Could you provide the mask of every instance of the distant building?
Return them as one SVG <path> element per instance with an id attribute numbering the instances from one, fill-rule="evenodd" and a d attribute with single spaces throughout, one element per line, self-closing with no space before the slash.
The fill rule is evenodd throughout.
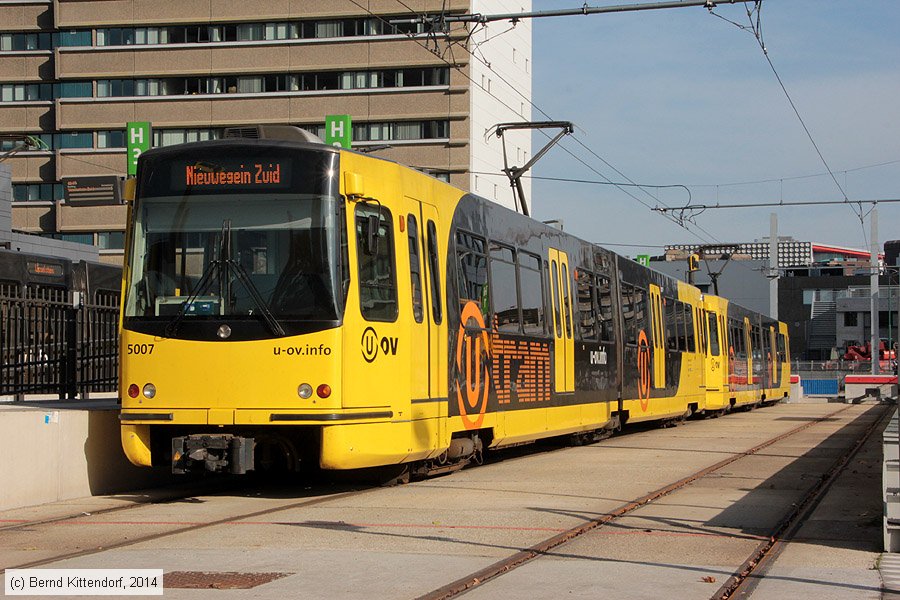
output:
<path id="1" fill-rule="evenodd" d="M 796 359 L 824 360 L 843 355 L 848 344 L 863 344 L 871 338 L 869 279 L 870 253 L 863 250 L 815 242 L 798 241 L 791 238 L 779 238 L 778 317 L 789 326 L 792 357 Z M 765 240 L 713 245 L 673 245 L 665 247 L 665 255 L 651 258 L 651 268 L 688 282 L 687 257 L 694 252 L 700 255 L 700 269 L 692 274 L 694 283 L 706 293 L 714 293 L 716 279 L 720 295 L 759 312 L 772 315 L 769 292 L 769 242 Z M 898 274 L 886 269 L 880 277 L 879 316 L 879 335 L 891 343 L 898 339 Z M 888 242 L 883 258 L 889 255 L 893 242 Z"/>
<path id="2" fill-rule="evenodd" d="M 504 13 L 531 10 L 531 0 L 420 0 L 411 4 L 395 0 L 358 3 L 346 0 L 292 2 L 204 0 L 153 2 L 134 0 L 1 0 L 0 5 L 0 156 L 22 144 L 15 136 L 30 135 L 41 147 L 17 152 L 5 161 L 12 169 L 12 229 L 95 246 L 107 262 L 121 262 L 125 206 L 70 205 L 64 201 L 63 184 L 67 179 L 100 176 L 124 177 L 126 166 L 126 121 L 151 121 L 154 147 L 217 138 L 227 126 L 251 124 L 294 124 L 324 136 L 325 115 L 351 115 L 354 146 L 420 169 L 487 198 L 513 206 L 507 177 L 498 174 L 503 165 L 501 141 L 488 132 L 496 123 L 531 120 L 531 21 L 524 20 L 500 37 L 494 35 L 509 28 L 505 22 L 470 35 L 460 23 L 436 30 L 422 18 L 473 12 Z M 510 165 L 523 165 L 531 156 L 531 135 L 517 130 L 506 135 Z"/>

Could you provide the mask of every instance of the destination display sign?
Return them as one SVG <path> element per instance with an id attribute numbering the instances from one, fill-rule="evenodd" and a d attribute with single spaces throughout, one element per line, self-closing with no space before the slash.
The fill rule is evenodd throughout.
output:
<path id="1" fill-rule="evenodd" d="M 287 159 L 264 159 L 257 158 L 244 161 L 230 160 L 224 163 L 220 161 L 199 161 L 185 163 L 181 166 L 175 165 L 172 170 L 172 186 L 177 189 L 213 189 L 222 191 L 239 188 L 243 190 L 254 189 L 281 189 L 289 187 L 291 182 L 291 161 Z"/>
<path id="2" fill-rule="evenodd" d="M 338 153 L 324 146 L 323 150 L 271 145 L 255 140 L 209 142 L 154 149 L 142 155 L 140 180 L 137 186 L 138 198 L 188 195 L 248 194 L 257 195 L 290 193 L 336 195 L 338 188 Z"/>
<path id="3" fill-rule="evenodd" d="M 27 261 L 27 269 L 29 274 L 53 277 L 61 277 L 65 274 L 62 265 L 30 261 Z"/>

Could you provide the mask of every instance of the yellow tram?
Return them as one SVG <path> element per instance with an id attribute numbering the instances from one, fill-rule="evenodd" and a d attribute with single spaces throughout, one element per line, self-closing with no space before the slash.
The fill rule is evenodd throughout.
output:
<path id="1" fill-rule="evenodd" d="M 298 470 L 306 463 L 333 470 L 408 464 L 418 474 L 441 473 L 479 459 L 485 449 L 569 434 L 581 441 L 597 439 L 630 422 L 674 419 L 785 397 L 789 376 L 785 327 L 596 246 L 396 163 L 315 143 L 305 132 L 284 128 L 279 139 L 226 139 L 151 150 L 141 156 L 135 198 L 130 208 L 121 326 L 122 443 L 127 456 L 136 466 L 169 465 L 176 473 L 198 469 L 242 473 L 254 468 Z M 761 357 L 766 339 L 778 368 L 764 369 Z"/>

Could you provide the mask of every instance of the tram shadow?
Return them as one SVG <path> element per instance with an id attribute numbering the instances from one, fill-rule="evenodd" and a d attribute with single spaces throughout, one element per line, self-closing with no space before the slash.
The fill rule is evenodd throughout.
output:
<path id="1" fill-rule="evenodd" d="M 876 405 L 801 454 L 795 452 L 803 437 L 793 436 L 724 467 L 694 483 L 692 487 L 720 489 L 723 499 L 736 498 L 714 517 L 705 521 L 699 529 L 708 532 L 728 532 L 766 539 L 773 535 L 779 539 L 813 545 L 876 552 L 882 551 L 882 454 L 879 430 L 873 431 L 864 444 L 847 460 L 847 455 L 867 429 L 883 415 L 882 406 Z M 780 468 L 772 475 L 772 467 L 779 464 Z"/>

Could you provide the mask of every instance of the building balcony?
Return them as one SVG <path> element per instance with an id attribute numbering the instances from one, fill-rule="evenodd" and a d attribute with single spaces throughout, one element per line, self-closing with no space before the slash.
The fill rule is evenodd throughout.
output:
<path id="1" fill-rule="evenodd" d="M 19 2 L 0 2 L 0 22 L 4 31 L 19 31 L 17 32 L 47 30 L 53 29 L 53 21 L 52 4 L 50 0 L 23 0 Z"/>
<path id="2" fill-rule="evenodd" d="M 0 54 L 0 82 L 23 83 L 47 81 L 51 80 L 54 76 L 52 51 L 25 51 Z"/>
<path id="3" fill-rule="evenodd" d="M 30 101 L 26 102 L 6 102 L 0 103 L 0 132 L 7 133 L 32 133 L 54 130 L 55 124 L 53 102 L 49 101 Z"/>
<path id="4" fill-rule="evenodd" d="M 126 151 L 122 149 L 104 149 L 100 150 L 88 149 L 59 150 L 56 159 L 56 180 L 60 181 L 64 178 L 107 176 L 113 175 L 121 177 L 126 177 Z"/>
<path id="5" fill-rule="evenodd" d="M 56 222 L 55 203 L 49 202 L 14 202 L 11 207 L 12 213 L 12 230 L 27 233 L 36 233 L 55 232 Z"/>
<path id="6" fill-rule="evenodd" d="M 56 177 L 54 166 L 54 156 L 52 152 L 19 152 L 4 160 L 4 164 L 11 166 L 13 183 L 34 183 L 53 182 Z"/>
<path id="7" fill-rule="evenodd" d="M 111 46 L 99 47 L 64 47 L 56 49 L 56 77 L 60 79 L 167 77 L 187 75 L 204 76 L 222 74 L 286 73 L 307 70 L 314 65 L 316 71 L 377 69 L 388 66 L 395 68 L 431 66 L 436 64 L 435 56 L 422 46 L 423 40 L 412 40 L 404 36 L 386 36 L 382 38 L 355 38 L 190 44 Z"/>
<path id="8" fill-rule="evenodd" d="M 322 122 L 328 114 L 349 114 L 357 118 L 365 117 L 367 121 L 387 121 L 401 119 L 432 118 L 436 115 L 467 114 L 469 98 L 465 88 L 408 87 L 360 91 L 281 92 L 260 94 L 222 94 L 112 98 L 74 98 L 57 100 L 56 130 L 122 129 L 128 121 L 148 121 L 157 126 L 180 127 L 218 127 L 253 123 L 266 124 Z M 0 128 L 2 128 L 2 112 L 0 112 Z"/>
<path id="9" fill-rule="evenodd" d="M 281 20 L 300 17 L 306 18 L 352 16 L 365 15 L 364 11 L 350 3 L 336 3 L 331 0 L 305 0 L 301 3 L 284 0 L 245 0 L 238 2 L 227 0 L 53 0 L 57 28 L 66 28 L 132 24 L 157 24 L 257 21 L 262 17 L 268 20 Z M 369 0 L 368 10 L 376 14 L 396 14 L 405 10 L 394 0 Z M 440 12 L 444 7 L 443 0 L 417 0 L 415 7 L 417 11 Z M 454 10 L 468 10 L 469 2 L 462 0 L 451 0 L 446 8 Z M 302 5 L 302 11 L 296 8 Z"/>
<path id="10" fill-rule="evenodd" d="M 56 204 L 56 218 L 55 227 L 57 232 L 64 233 L 102 231 L 124 231 L 127 217 L 127 205 L 123 204 L 96 206 L 73 206 L 61 201 Z"/>

